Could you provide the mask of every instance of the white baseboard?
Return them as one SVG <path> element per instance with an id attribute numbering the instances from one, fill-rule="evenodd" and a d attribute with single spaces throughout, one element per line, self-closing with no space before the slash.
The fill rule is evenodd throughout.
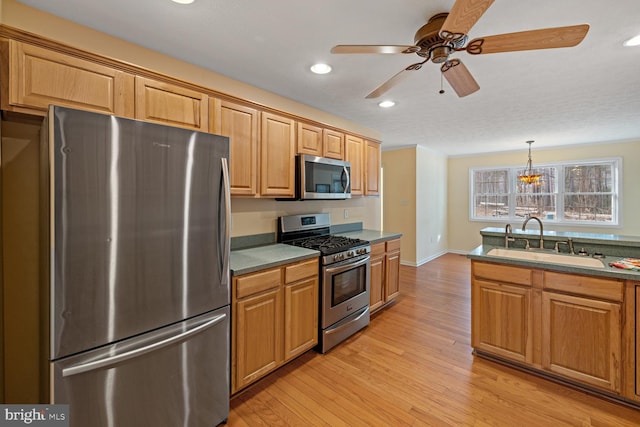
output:
<path id="1" fill-rule="evenodd" d="M 423 259 L 415 263 L 406 261 L 401 261 L 401 265 L 411 266 L 414 267 L 418 267 L 443 255 L 450 252 L 455 253 L 457 252 L 449 251 L 444 251 L 439 253 Z M 460 253 L 462 254 L 466 254 L 468 252 L 461 251 Z"/>

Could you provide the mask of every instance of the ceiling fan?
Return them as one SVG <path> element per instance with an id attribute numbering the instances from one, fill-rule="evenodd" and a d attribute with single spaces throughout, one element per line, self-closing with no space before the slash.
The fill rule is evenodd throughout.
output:
<path id="1" fill-rule="evenodd" d="M 480 90 L 479 86 L 467 68 L 458 58 L 449 58 L 454 52 L 465 51 L 472 55 L 576 46 L 583 40 L 589 29 L 588 24 L 533 30 L 476 38 L 467 43 L 469 31 L 495 0 L 456 0 L 450 12 L 435 15 L 415 33 L 414 45 L 337 45 L 330 50 L 333 54 L 355 54 L 366 53 L 389 54 L 408 54 L 415 53 L 424 60 L 408 66 L 390 78 L 365 97 L 368 98 L 377 98 L 402 81 L 409 75 L 408 71 L 419 70 L 428 60 L 441 65 L 441 72 L 460 98 Z"/>

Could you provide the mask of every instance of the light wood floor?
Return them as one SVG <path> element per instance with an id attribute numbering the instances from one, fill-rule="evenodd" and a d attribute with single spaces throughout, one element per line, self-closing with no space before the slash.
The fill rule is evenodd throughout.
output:
<path id="1" fill-rule="evenodd" d="M 470 353 L 470 263 L 464 255 L 447 254 L 418 268 L 401 266 L 401 295 L 395 304 L 374 315 L 368 327 L 325 355 L 310 351 L 263 379 L 246 391 L 232 399 L 228 426 L 520 426 L 640 426 L 640 411 L 606 401 L 543 379 L 478 358 Z"/>

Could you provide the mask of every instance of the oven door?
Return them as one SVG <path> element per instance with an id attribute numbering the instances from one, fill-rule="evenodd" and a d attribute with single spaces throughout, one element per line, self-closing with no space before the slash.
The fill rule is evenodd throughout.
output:
<path id="1" fill-rule="evenodd" d="M 369 305 L 370 271 L 370 256 L 366 255 L 329 265 L 323 267 L 321 325 L 323 330 L 360 309 Z"/>

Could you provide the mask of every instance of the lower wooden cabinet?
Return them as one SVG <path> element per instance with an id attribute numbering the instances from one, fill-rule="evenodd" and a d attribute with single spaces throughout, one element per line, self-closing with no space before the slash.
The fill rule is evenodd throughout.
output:
<path id="1" fill-rule="evenodd" d="M 472 293 L 472 344 L 474 348 L 492 353 L 519 362 L 532 363 L 532 326 L 531 303 L 531 288 L 478 279 L 474 281 Z"/>
<path id="2" fill-rule="evenodd" d="M 472 263 L 472 347 L 482 355 L 496 356 L 502 360 L 514 362 L 545 374 L 621 397 L 632 397 L 640 382 L 623 371 L 631 366 L 623 360 L 624 352 L 635 361 L 640 347 L 634 347 L 628 334 L 636 334 L 634 321 L 624 322 L 624 313 L 632 313 L 625 306 L 625 281 L 616 279 L 556 272 L 539 269 L 474 261 Z M 631 379 L 638 383 L 623 385 Z M 633 367 L 636 372 L 640 372 L 640 365 Z"/>
<path id="3" fill-rule="evenodd" d="M 544 369 L 589 385 L 597 386 L 616 393 L 621 392 L 621 347 L 622 331 L 620 303 L 550 292 L 543 292 L 542 307 L 542 359 Z"/>
<path id="4" fill-rule="evenodd" d="M 371 245 L 371 258 L 370 265 L 371 269 L 370 280 L 370 309 L 372 313 L 395 299 L 399 293 L 400 246 L 400 238 L 388 241 L 378 243 Z"/>
<path id="5" fill-rule="evenodd" d="M 266 270 L 233 277 L 232 297 L 231 393 L 235 393 L 288 361 L 317 345 L 318 333 L 318 259 L 314 258 Z"/>

